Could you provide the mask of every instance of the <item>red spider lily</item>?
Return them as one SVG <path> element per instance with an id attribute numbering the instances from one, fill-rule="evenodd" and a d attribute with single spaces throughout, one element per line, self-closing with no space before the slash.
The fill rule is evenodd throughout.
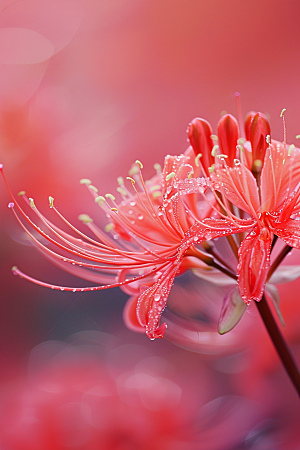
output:
<path id="1" fill-rule="evenodd" d="M 271 140 L 269 122 L 261 113 L 250 113 L 246 120 L 246 133 L 250 141 L 240 138 L 237 121 L 230 115 L 223 116 L 218 125 L 218 137 L 211 135 L 211 126 L 202 119 L 196 119 L 189 125 L 189 136 L 192 146 L 181 156 L 166 156 L 163 172 L 157 164 L 157 174 L 145 184 L 141 171 L 142 165 L 138 160 L 131 170 L 129 179 L 134 192 L 126 187 L 123 178 L 118 179 L 122 203 L 117 203 L 113 195 L 99 196 L 98 191 L 89 180 L 82 180 L 99 205 L 111 220 L 106 229 L 111 235 L 102 232 L 87 215 L 79 216 L 98 240 L 86 236 L 67 221 L 54 206 L 53 200 L 50 196 L 50 207 L 80 238 L 63 231 L 42 215 L 32 199 L 22 196 L 50 233 L 49 235 L 32 222 L 12 196 L 13 200 L 24 219 L 47 241 L 59 249 L 59 253 L 39 241 L 25 226 L 13 208 L 14 204 L 10 204 L 18 221 L 42 253 L 61 268 L 81 278 L 100 284 L 94 287 L 75 288 L 52 285 L 32 278 L 15 268 L 14 273 L 38 284 L 55 289 L 78 291 L 97 290 L 118 286 L 134 298 L 126 309 L 127 317 L 134 327 L 143 326 L 151 339 L 163 336 L 167 325 L 159 322 L 175 277 L 188 269 L 206 269 L 211 266 L 238 281 L 240 297 L 235 289 L 225 297 L 221 317 L 222 326 L 220 331 L 229 331 L 239 321 L 245 310 L 241 305 L 242 299 L 247 306 L 252 300 L 261 301 L 267 278 L 276 267 L 270 270 L 270 255 L 274 233 L 292 247 L 300 247 L 297 236 L 300 189 L 298 185 L 300 150 Z M 236 276 L 234 268 L 207 241 L 229 236 L 229 243 L 239 259 Z M 231 238 L 232 234 L 250 232 L 245 238 Z"/>

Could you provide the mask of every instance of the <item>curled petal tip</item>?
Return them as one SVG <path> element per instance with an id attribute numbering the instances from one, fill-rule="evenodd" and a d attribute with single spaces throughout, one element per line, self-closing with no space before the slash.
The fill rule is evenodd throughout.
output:
<path id="1" fill-rule="evenodd" d="M 11 203 L 8 203 L 8 208 L 13 208 L 14 207 L 14 203 L 13 202 L 9 202 Z"/>
<path id="2" fill-rule="evenodd" d="M 147 335 L 150 339 L 150 340 L 154 340 L 158 338 L 163 338 L 164 336 L 164 334 L 167 328 L 167 324 L 165 323 L 161 324 L 158 329 L 146 331 Z"/>

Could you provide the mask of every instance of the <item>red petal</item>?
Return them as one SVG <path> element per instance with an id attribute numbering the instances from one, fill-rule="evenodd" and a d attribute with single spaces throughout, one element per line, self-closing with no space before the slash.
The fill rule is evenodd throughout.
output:
<path id="1" fill-rule="evenodd" d="M 136 311 L 137 309 L 137 304 L 138 296 L 131 296 L 127 301 L 123 310 L 123 319 L 125 324 L 130 330 L 141 333 L 144 333 L 144 327 L 142 327 L 138 320 Z"/>
<path id="2" fill-rule="evenodd" d="M 214 163 L 214 159 L 211 153 L 214 144 L 211 138 L 212 132 L 211 126 L 206 120 L 199 118 L 195 118 L 190 124 L 188 130 L 188 137 L 192 146 L 196 156 L 201 153 L 202 155 L 201 159 L 201 163 L 207 175 L 209 175 L 208 167 L 209 167 Z"/>
<path id="3" fill-rule="evenodd" d="M 214 188 L 222 192 L 226 198 L 239 208 L 247 212 L 251 216 L 255 217 L 260 205 L 256 180 L 252 174 L 244 165 L 240 164 L 239 166 L 233 168 L 219 169 L 213 174 L 211 176 L 214 183 Z"/>
<path id="4" fill-rule="evenodd" d="M 244 302 L 247 304 L 252 300 L 260 301 L 264 291 L 267 275 L 270 267 L 270 252 L 272 241 L 272 233 L 266 228 L 256 226 L 254 230 L 244 239 L 239 249 L 239 261 L 237 273 L 238 273 L 238 282 L 240 294 Z"/>
<path id="5" fill-rule="evenodd" d="M 292 247 L 299 249 L 300 249 L 300 221 L 291 219 L 290 220 L 277 224 L 273 222 L 273 227 L 271 228 L 272 232 L 280 238 L 287 244 Z"/>
<path id="6" fill-rule="evenodd" d="M 222 117 L 219 121 L 217 131 L 218 129 L 219 145 L 222 153 L 228 156 L 227 162 L 229 166 L 233 166 L 233 162 L 236 157 L 236 151 L 237 141 L 239 136 L 239 132 L 237 120 L 231 115 L 227 114 Z"/>
<path id="7" fill-rule="evenodd" d="M 224 299 L 220 315 L 218 327 L 218 332 L 221 334 L 225 334 L 231 330 L 235 327 L 242 317 L 246 310 L 247 306 L 243 301 L 240 296 L 237 285 L 230 291 L 226 295 Z"/>

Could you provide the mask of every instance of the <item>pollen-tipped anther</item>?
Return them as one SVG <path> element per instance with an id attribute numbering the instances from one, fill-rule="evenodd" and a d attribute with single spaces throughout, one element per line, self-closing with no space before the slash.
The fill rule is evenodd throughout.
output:
<path id="1" fill-rule="evenodd" d="M 33 208 L 35 208 L 34 200 L 31 198 L 29 198 L 30 206 Z"/>
<path id="2" fill-rule="evenodd" d="M 90 185 L 92 183 L 91 180 L 85 178 L 80 180 L 80 184 Z"/>
<path id="3" fill-rule="evenodd" d="M 13 266 L 11 270 L 12 270 L 13 274 L 16 275 L 18 274 L 18 270 L 17 266 Z"/>
<path id="4" fill-rule="evenodd" d="M 54 198 L 50 196 L 49 197 L 49 207 L 52 208 L 53 208 L 54 204 Z"/>
<path id="5" fill-rule="evenodd" d="M 233 165 L 233 161 L 236 157 L 236 149 L 237 141 L 239 137 L 239 132 L 237 120 L 230 114 L 225 114 L 220 120 L 217 127 L 219 140 L 219 144 L 222 154 L 228 155 L 228 165 L 231 166 Z"/>
<path id="6" fill-rule="evenodd" d="M 286 110 L 286 108 L 282 109 L 281 113 L 280 114 L 281 119 L 282 118 Z"/>
<path id="7" fill-rule="evenodd" d="M 27 193 L 24 191 L 25 190 L 21 191 L 17 194 L 19 196 L 23 196 Z"/>
<path id="8" fill-rule="evenodd" d="M 143 164 L 138 160 L 136 160 L 135 163 L 139 165 L 141 169 L 143 168 Z"/>
<path id="9" fill-rule="evenodd" d="M 115 201 L 115 197 L 111 194 L 109 194 L 109 193 L 105 195 L 105 197 L 111 199 L 109 200 Z"/>
<path id="10" fill-rule="evenodd" d="M 95 202 L 99 204 L 100 206 L 106 201 L 104 197 L 100 195 L 101 196 L 97 196 L 95 199 Z"/>
<path id="11" fill-rule="evenodd" d="M 175 172 L 172 172 L 168 174 L 165 179 L 167 180 L 165 181 L 168 181 L 176 175 Z"/>
<path id="12" fill-rule="evenodd" d="M 92 223 L 93 221 L 92 217 L 91 219 L 87 214 L 80 214 L 78 217 L 78 219 L 84 223 L 84 224 L 88 223 Z"/>
<path id="13" fill-rule="evenodd" d="M 135 180 L 132 178 L 128 176 L 127 178 L 126 176 L 126 179 L 130 180 L 132 184 L 135 184 Z"/>

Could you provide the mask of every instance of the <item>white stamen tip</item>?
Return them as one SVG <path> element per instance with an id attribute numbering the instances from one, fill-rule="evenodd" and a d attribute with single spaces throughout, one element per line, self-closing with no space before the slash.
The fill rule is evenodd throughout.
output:
<path id="1" fill-rule="evenodd" d="M 300 135 L 296 135 L 296 139 L 300 139 Z"/>
<path id="2" fill-rule="evenodd" d="M 16 275 L 18 274 L 18 270 L 17 266 L 13 266 L 11 270 L 12 270 L 13 274 Z"/>
<path id="3" fill-rule="evenodd" d="M 90 185 L 92 183 L 91 180 L 85 178 L 80 180 L 80 184 Z"/>
<path id="4" fill-rule="evenodd" d="M 34 200 L 31 198 L 29 198 L 30 206 L 33 208 L 35 208 Z"/>
<path id="5" fill-rule="evenodd" d="M 89 185 L 88 188 L 92 190 L 96 193 L 98 193 L 98 189 L 94 186 L 93 185 Z"/>
<path id="6" fill-rule="evenodd" d="M 52 208 L 53 208 L 54 204 L 53 205 L 54 199 L 54 198 L 50 196 L 49 197 L 49 207 Z"/>
<path id="7" fill-rule="evenodd" d="M 135 180 L 134 179 L 130 177 L 127 177 L 125 178 L 129 180 L 133 183 L 131 184 L 135 184 Z"/>

